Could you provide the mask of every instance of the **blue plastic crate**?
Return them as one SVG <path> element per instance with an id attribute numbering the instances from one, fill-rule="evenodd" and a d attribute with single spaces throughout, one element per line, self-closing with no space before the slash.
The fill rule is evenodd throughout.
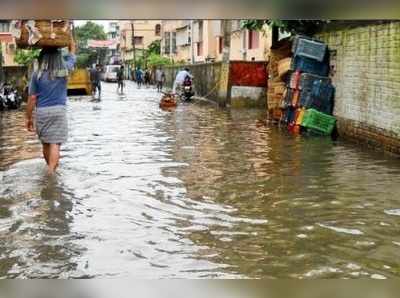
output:
<path id="1" fill-rule="evenodd" d="M 301 90 L 300 99 L 300 106 L 308 109 L 312 108 L 329 115 L 333 113 L 334 99 L 334 88 L 331 83 L 322 80 L 318 80 L 314 82 L 311 90 L 305 89 Z"/>
<path id="2" fill-rule="evenodd" d="M 319 98 L 313 98 L 310 107 L 323 113 L 328 115 L 332 115 L 333 109 L 333 101 L 329 99 Z"/>
<path id="3" fill-rule="evenodd" d="M 312 40 L 314 39 L 310 37 L 305 35 L 296 35 L 293 40 L 292 47 L 292 53 L 295 53 L 298 45 L 299 40 L 302 39 Z"/>
<path id="4" fill-rule="evenodd" d="M 300 106 L 303 107 L 310 108 L 312 104 L 312 99 L 313 101 L 311 90 L 307 89 L 302 89 L 300 95 Z"/>
<path id="5" fill-rule="evenodd" d="M 301 56 L 295 56 L 292 58 L 291 69 L 294 71 L 298 70 L 302 72 L 309 73 L 321 76 L 328 76 L 329 72 L 329 64 L 326 58 L 323 63 L 316 60 L 309 58 Z"/>
<path id="6" fill-rule="evenodd" d="M 299 85 L 299 89 L 302 90 L 310 90 L 311 92 L 313 85 L 313 83 L 318 80 L 322 80 L 323 82 L 330 83 L 331 81 L 332 80 L 328 77 L 320 76 L 308 73 L 302 73 L 300 77 Z"/>
<path id="7" fill-rule="evenodd" d="M 313 82 L 312 91 L 312 96 L 320 98 L 333 98 L 334 88 L 331 83 L 324 80 L 317 80 Z"/>
<path id="8" fill-rule="evenodd" d="M 299 38 L 297 42 L 295 52 L 294 50 L 294 55 L 296 56 L 300 56 L 305 57 L 316 60 L 320 62 L 323 62 L 326 54 L 327 49 L 327 45 L 319 41 L 301 38 Z"/>

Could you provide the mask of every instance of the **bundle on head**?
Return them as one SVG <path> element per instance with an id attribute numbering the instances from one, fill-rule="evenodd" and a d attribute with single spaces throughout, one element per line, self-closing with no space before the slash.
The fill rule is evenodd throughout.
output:
<path id="1" fill-rule="evenodd" d="M 67 20 L 26 20 L 21 22 L 21 33 L 19 38 L 16 38 L 16 42 L 18 47 L 22 48 L 31 47 L 53 47 L 57 48 L 68 47 L 71 41 L 70 38 L 70 22 Z M 35 35 L 33 39 L 32 40 L 32 35 Z"/>

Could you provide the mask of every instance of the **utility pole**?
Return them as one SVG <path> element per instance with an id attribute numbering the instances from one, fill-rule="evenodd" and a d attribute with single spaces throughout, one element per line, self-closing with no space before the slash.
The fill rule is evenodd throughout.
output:
<path id="1" fill-rule="evenodd" d="M 2 49 L 1 42 L 0 44 L 0 83 L 3 82 L 3 58 Z"/>
<path id="2" fill-rule="evenodd" d="M 231 92 L 231 88 L 229 80 L 230 56 L 231 40 L 232 24 L 232 20 L 223 20 L 221 25 L 223 33 L 223 53 L 222 57 L 221 78 L 219 94 L 219 102 L 220 106 L 224 107 L 230 104 Z"/>
<path id="3" fill-rule="evenodd" d="M 134 22 L 135 21 L 131 21 L 131 26 L 132 36 L 131 40 L 133 52 L 133 56 L 134 68 L 136 68 L 136 56 L 135 39 Z"/>
<path id="4" fill-rule="evenodd" d="M 191 64 L 194 64 L 195 59 L 194 58 L 194 50 L 193 33 L 194 22 L 192 19 L 190 22 L 190 41 L 191 45 L 190 43 L 191 55 Z"/>
<path id="5" fill-rule="evenodd" d="M 231 38 L 232 26 L 232 21 L 230 20 L 222 20 L 223 40 L 223 53 L 222 60 L 224 63 L 228 63 L 230 59 Z"/>

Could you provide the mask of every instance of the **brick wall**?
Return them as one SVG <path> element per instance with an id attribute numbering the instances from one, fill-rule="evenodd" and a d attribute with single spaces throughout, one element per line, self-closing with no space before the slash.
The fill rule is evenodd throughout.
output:
<path id="1" fill-rule="evenodd" d="M 373 24 L 349 28 L 337 28 L 320 33 L 318 38 L 326 42 L 331 50 L 331 63 L 334 67 L 333 74 L 333 82 L 336 88 L 334 115 L 338 118 L 338 129 L 340 134 L 350 139 L 363 142 L 377 148 L 400 154 L 400 21 L 380 24 Z"/>

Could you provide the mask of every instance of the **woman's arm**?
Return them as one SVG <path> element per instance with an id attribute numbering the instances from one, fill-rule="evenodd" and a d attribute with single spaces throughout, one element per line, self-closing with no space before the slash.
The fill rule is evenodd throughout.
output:
<path id="1" fill-rule="evenodd" d="M 28 131 L 32 132 L 34 131 L 33 120 L 33 111 L 36 105 L 37 98 L 36 95 L 30 95 L 28 98 L 26 114 L 26 127 Z"/>
<path id="2" fill-rule="evenodd" d="M 69 54 L 64 57 L 64 61 L 65 65 L 68 70 L 68 71 L 72 71 L 74 69 L 76 62 L 76 54 L 75 56 L 76 50 L 76 45 L 72 35 L 71 33 L 70 39 L 70 43 L 68 47 Z"/>
<path id="3" fill-rule="evenodd" d="M 31 80 L 29 86 L 28 95 L 28 99 L 26 113 L 26 127 L 28 131 L 32 132 L 34 131 L 33 122 L 33 111 L 36 105 L 37 100 L 38 88 L 36 78 L 36 73 L 34 73 L 31 78 Z"/>
<path id="4" fill-rule="evenodd" d="M 68 49 L 69 49 L 69 53 L 75 55 L 76 53 L 76 44 L 74 39 L 72 35 L 71 33 L 71 35 L 70 39 L 71 37 L 70 43 Z"/>

